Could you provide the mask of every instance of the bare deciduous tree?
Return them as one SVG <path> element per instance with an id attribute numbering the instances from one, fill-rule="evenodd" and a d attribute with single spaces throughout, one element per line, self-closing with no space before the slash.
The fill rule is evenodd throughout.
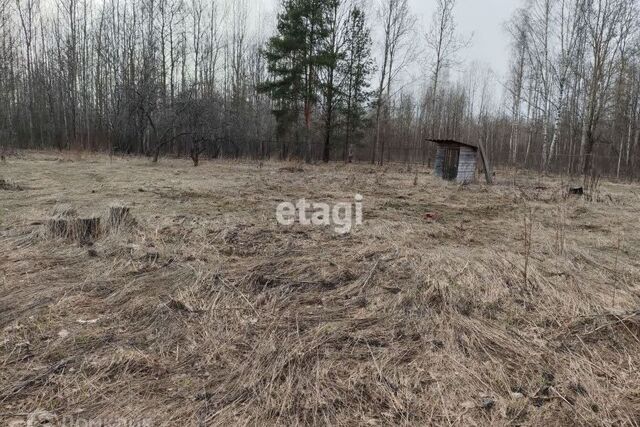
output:
<path id="1" fill-rule="evenodd" d="M 383 26 L 384 33 L 382 63 L 380 69 L 379 82 L 375 97 L 375 136 L 372 148 L 371 163 L 375 165 L 379 147 L 380 148 L 379 163 L 384 163 L 385 140 L 381 138 L 381 114 L 390 101 L 391 87 L 394 80 L 407 64 L 409 59 L 411 50 L 407 44 L 408 38 L 413 30 L 416 20 L 410 12 L 407 0 L 382 0 L 379 5 L 378 14 L 379 19 Z"/>
<path id="2" fill-rule="evenodd" d="M 458 63 L 458 53 L 469 44 L 469 40 L 465 40 L 458 34 L 454 14 L 454 9 L 456 4 L 456 0 L 437 0 L 436 10 L 433 15 L 431 26 L 425 37 L 427 45 L 432 56 L 431 61 L 431 102 L 429 114 L 431 117 L 431 130 L 432 136 L 440 137 L 440 131 L 436 129 L 437 125 L 434 115 L 438 101 L 438 91 L 443 72 Z"/>

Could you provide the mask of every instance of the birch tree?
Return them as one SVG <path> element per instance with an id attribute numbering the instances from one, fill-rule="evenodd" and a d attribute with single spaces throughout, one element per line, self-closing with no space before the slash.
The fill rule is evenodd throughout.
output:
<path id="1" fill-rule="evenodd" d="M 516 164 L 517 160 L 518 148 L 520 140 L 520 133 L 522 98 L 524 88 L 526 68 L 525 70 L 525 63 L 527 59 L 528 39 L 529 16 L 526 9 L 521 9 L 516 12 L 513 20 L 509 26 L 509 31 L 513 39 L 512 49 L 513 57 L 510 71 L 511 75 L 507 86 L 512 99 L 511 119 L 512 119 L 509 144 L 509 159 L 512 164 Z"/>
<path id="2" fill-rule="evenodd" d="M 438 101 L 438 92 L 442 77 L 443 72 L 457 63 L 459 52 L 469 44 L 469 41 L 465 40 L 458 34 L 454 14 L 454 9 L 456 5 L 456 0 L 437 0 L 436 6 L 436 10 L 433 14 L 431 26 L 425 37 L 432 59 L 430 74 L 431 74 L 431 102 L 429 115 L 432 117 L 431 130 L 432 136 L 441 136 L 439 131 L 436 129 L 437 125 L 434 115 Z"/>
<path id="3" fill-rule="evenodd" d="M 371 163 L 375 165 L 380 148 L 379 165 L 383 165 L 385 148 L 384 144 L 385 140 L 381 138 L 381 115 L 383 111 L 383 107 L 387 107 L 390 100 L 391 86 L 400 71 L 407 65 L 411 50 L 407 44 L 408 39 L 413 30 L 416 21 L 414 16 L 409 11 L 408 0 L 381 0 L 378 9 L 378 17 L 384 31 L 382 61 L 378 83 L 378 87 L 375 96 L 375 134 L 371 154 Z"/>
<path id="4" fill-rule="evenodd" d="M 588 0 L 587 7 L 587 24 L 588 38 L 591 49 L 591 62 L 588 77 L 588 96 L 583 125 L 583 130 L 580 148 L 580 155 L 583 160 L 583 174 L 586 178 L 592 173 L 594 148 L 598 138 L 596 134 L 607 100 L 612 79 L 614 75 L 621 44 L 625 42 L 629 36 L 634 23 L 637 25 L 637 15 L 633 0 Z"/>

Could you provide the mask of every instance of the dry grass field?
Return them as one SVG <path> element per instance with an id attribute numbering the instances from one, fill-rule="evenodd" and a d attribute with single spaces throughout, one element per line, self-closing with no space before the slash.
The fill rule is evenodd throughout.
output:
<path id="1" fill-rule="evenodd" d="M 28 425 L 26 420 L 71 425 L 82 420 L 100 420 L 107 425 L 390 425 L 640 425 L 640 186 L 603 182 L 593 200 L 565 195 L 567 182 L 498 174 L 499 184 L 460 186 L 440 181 L 425 170 L 393 165 L 384 170 L 362 165 L 301 166 L 275 162 L 204 162 L 196 169 L 188 161 L 163 159 L 155 166 L 146 159 L 65 156 L 55 153 L 23 153 L 0 164 L 0 369 L 0 424 Z M 279 225 L 274 218 L 277 203 L 302 199 L 352 202 L 356 192 L 364 195 L 364 223 L 345 236 L 323 227 Z M 90 243 L 50 237 L 45 230 L 53 213 L 72 208 L 81 216 L 102 215 L 102 235 Z M 105 226 L 109 206 L 114 204 L 129 205 L 134 221 L 115 230 Z"/>

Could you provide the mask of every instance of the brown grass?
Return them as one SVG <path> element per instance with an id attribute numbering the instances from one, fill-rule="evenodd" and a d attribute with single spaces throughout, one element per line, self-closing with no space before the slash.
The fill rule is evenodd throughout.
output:
<path id="1" fill-rule="evenodd" d="M 269 162 L 206 162 L 194 169 L 187 160 L 164 160 L 153 166 L 143 159 L 112 159 L 90 156 L 62 162 L 53 154 L 29 153 L 2 166 L 2 177 L 25 191 L 0 191 L 0 424 L 41 409 L 62 419 L 145 420 L 151 425 L 294 425 L 298 424 L 403 425 L 640 425 L 640 258 L 640 188 L 602 181 L 596 201 L 565 197 L 559 179 L 537 180 L 505 173 L 507 185 L 461 187 L 434 179 L 425 169 L 392 166 L 383 171 L 360 165 L 303 166 Z M 323 228 L 278 226 L 274 207 L 282 200 L 352 201 L 356 191 L 364 195 L 364 225 L 345 237 Z M 53 212 L 99 213 L 105 222 L 111 205 L 129 206 L 135 222 L 103 234 L 91 246 L 49 237 L 42 231 Z M 526 249 L 523 223 L 531 220 L 531 245 Z"/>

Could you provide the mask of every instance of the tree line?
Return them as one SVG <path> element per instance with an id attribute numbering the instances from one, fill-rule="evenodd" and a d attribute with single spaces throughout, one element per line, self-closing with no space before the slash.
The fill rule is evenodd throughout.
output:
<path id="1" fill-rule="evenodd" d="M 508 147 L 503 150 L 513 163 L 535 164 L 543 171 L 563 169 L 570 173 L 582 173 L 586 175 L 599 171 L 618 176 L 638 176 L 640 125 L 640 72 L 639 3 L 635 0 L 530 0 L 513 17 L 509 25 L 513 49 L 511 75 L 507 85 L 511 100 L 511 128 Z"/>
<path id="2" fill-rule="evenodd" d="M 98 150 L 151 156 L 155 161 L 163 154 L 190 156 L 196 165 L 200 157 L 296 158 L 311 161 L 345 161 L 431 163 L 435 149 L 426 139 L 457 139 L 482 144 L 494 164 L 549 172 L 590 175 L 596 173 L 633 178 L 640 176 L 640 19 L 638 0 L 521 0 L 521 6 L 505 25 L 504 33 L 511 41 L 509 74 L 498 79 L 489 65 L 463 61 L 463 50 L 474 42 L 456 26 L 456 0 L 434 0 L 435 12 L 426 22 L 416 18 L 407 0 L 281 0 L 276 19 L 266 19 L 250 0 L 58 0 L 0 0 L 0 144 L 6 147 Z"/>

